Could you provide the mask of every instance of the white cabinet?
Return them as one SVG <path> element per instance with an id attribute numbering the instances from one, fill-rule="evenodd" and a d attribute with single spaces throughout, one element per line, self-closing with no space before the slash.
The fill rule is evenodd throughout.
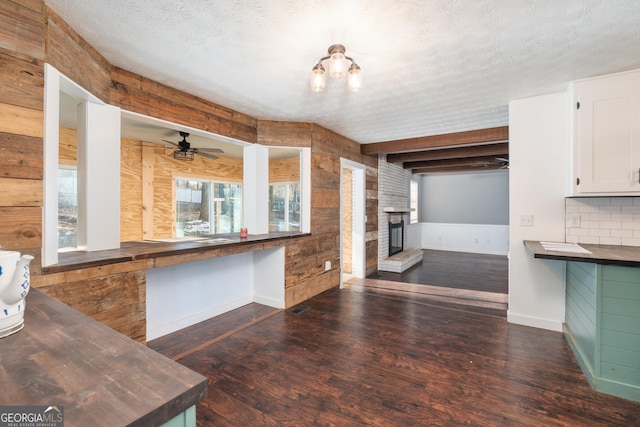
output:
<path id="1" fill-rule="evenodd" d="M 640 70 L 628 72 L 577 81 L 572 84 L 573 131 L 574 150 L 572 195 L 605 195 L 609 194 L 640 195 Z"/>

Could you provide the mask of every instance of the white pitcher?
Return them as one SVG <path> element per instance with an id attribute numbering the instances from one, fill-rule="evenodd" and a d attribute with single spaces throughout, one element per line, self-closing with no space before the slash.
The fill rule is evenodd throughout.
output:
<path id="1" fill-rule="evenodd" d="M 24 325 L 25 298 L 29 291 L 30 287 L 30 278 L 29 263 L 33 260 L 33 256 L 29 255 L 20 256 L 20 253 L 16 251 L 0 251 L 0 338 L 10 335 L 22 329 Z"/>

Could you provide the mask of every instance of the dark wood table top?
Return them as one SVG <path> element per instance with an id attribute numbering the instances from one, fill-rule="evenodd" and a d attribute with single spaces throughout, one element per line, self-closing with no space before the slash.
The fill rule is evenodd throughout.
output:
<path id="1" fill-rule="evenodd" d="M 571 261 L 593 263 L 607 265 L 613 265 L 635 267 L 640 267 L 640 247 L 630 246 L 608 245 L 580 244 L 578 245 L 592 253 L 586 254 L 569 252 L 551 251 L 545 250 L 540 241 L 533 241 L 525 240 L 524 244 L 533 254 L 535 258 L 567 261 Z"/>
<path id="2" fill-rule="evenodd" d="M 241 238 L 238 233 L 222 234 L 206 236 L 199 236 L 201 240 L 166 241 L 158 240 L 153 240 L 122 242 L 119 249 L 102 250 L 89 252 L 83 251 L 62 252 L 58 254 L 59 260 L 57 264 L 41 268 L 44 274 L 48 274 L 71 270 L 160 257 L 193 253 L 199 253 L 223 249 L 240 250 L 244 247 L 248 250 L 253 250 L 261 244 L 270 244 L 285 240 L 289 240 L 311 235 L 310 233 L 292 232 L 276 232 L 267 234 L 251 235 L 245 238 Z"/>
<path id="3" fill-rule="evenodd" d="M 24 329 L 0 340 L 0 405 L 7 406 L 40 405 L 64 406 L 65 426 L 150 426 L 164 423 L 203 399 L 207 393 L 207 379 L 199 374 L 122 335 L 60 302 L 32 288 L 26 299 L 25 324 Z"/>

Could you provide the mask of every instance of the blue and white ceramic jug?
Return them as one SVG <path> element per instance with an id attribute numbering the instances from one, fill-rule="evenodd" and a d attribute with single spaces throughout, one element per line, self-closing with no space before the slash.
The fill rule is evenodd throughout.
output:
<path id="1" fill-rule="evenodd" d="M 29 291 L 30 287 L 30 278 L 29 263 L 33 260 L 33 256 L 29 255 L 25 255 L 21 256 L 19 252 L 15 251 L 0 251 L 0 338 L 10 335 L 22 329 L 24 325 L 24 320 L 25 298 Z"/>

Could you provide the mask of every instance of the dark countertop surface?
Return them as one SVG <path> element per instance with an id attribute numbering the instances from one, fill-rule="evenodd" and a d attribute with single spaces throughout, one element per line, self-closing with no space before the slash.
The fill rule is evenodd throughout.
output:
<path id="1" fill-rule="evenodd" d="M 0 340 L 0 406 L 40 405 L 63 406 L 65 426 L 155 426 L 166 422 L 204 398 L 207 393 L 207 379 L 199 374 L 122 335 L 60 302 L 32 288 L 26 298 L 25 325 L 21 331 Z"/>
<path id="2" fill-rule="evenodd" d="M 225 250 L 242 252 L 243 249 L 250 250 L 260 250 L 262 245 L 277 244 L 285 241 L 311 235 L 310 233 L 292 232 L 275 232 L 266 234 L 250 235 L 245 238 L 241 238 L 238 233 L 212 235 L 208 236 L 199 236 L 197 240 L 164 239 L 122 242 L 120 248 L 90 252 L 84 251 L 60 252 L 58 264 L 42 267 L 43 274 L 47 274 L 83 268 L 161 257 L 194 253 L 200 253 L 218 250 Z"/>
<path id="3" fill-rule="evenodd" d="M 594 263 L 608 265 L 613 265 L 635 267 L 640 267 L 640 247 L 630 246 L 608 245 L 580 244 L 578 245 L 592 253 L 590 254 L 575 253 L 569 252 L 549 251 L 544 249 L 540 241 L 535 241 L 525 240 L 524 244 L 533 254 L 535 258 L 556 260 Z"/>

